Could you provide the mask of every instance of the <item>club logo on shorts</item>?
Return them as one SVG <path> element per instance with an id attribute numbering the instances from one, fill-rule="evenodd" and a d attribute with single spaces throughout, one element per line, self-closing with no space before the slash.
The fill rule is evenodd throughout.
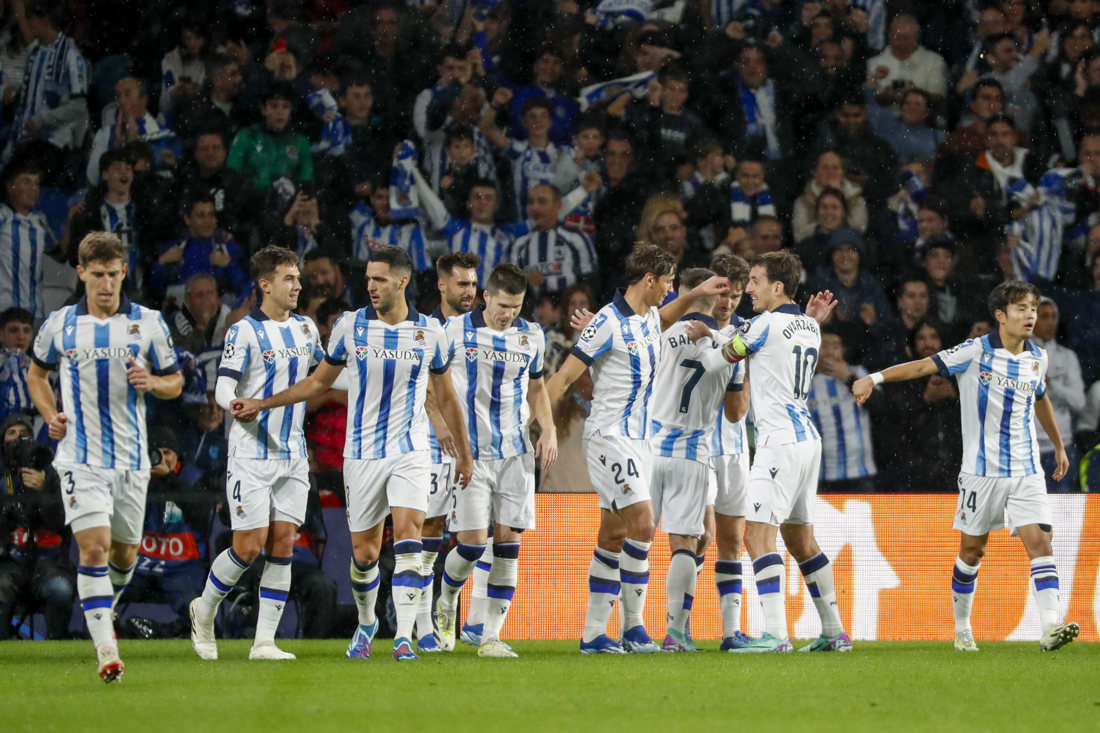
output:
<path id="1" fill-rule="evenodd" d="M 268 363 L 274 363 L 275 359 L 275 350 L 267 350 L 262 353 L 263 360 Z"/>
<path id="2" fill-rule="evenodd" d="M 360 360 L 365 360 L 369 352 L 368 347 L 364 346 L 357 346 L 356 349 L 356 357 Z"/>
<path id="3" fill-rule="evenodd" d="M 622 489 L 624 496 L 629 496 L 633 494 L 633 491 L 629 484 L 624 484 Z"/>
<path id="4" fill-rule="evenodd" d="M 753 503 L 754 511 L 758 512 L 760 509 L 762 505 L 761 503 Z"/>
<path id="5" fill-rule="evenodd" d="M 79 504 L 75 496 L 71 496 L 69 500 L 70 509 L 74 509 L 78 508 Z"/>
<path id="6" fill-rule="evenodd" d="M 962 521 L 966 521 L 967 517 L 965 512 L 962 512 L 960 516 L 960 518 Z"/>
<path id="7" fill-rule="evenodd" d="M 478 349 L 473 347 L 469 348 L 466 348 L 466 356 L 467 360 L 472 362 L 477 360 L 478 356 Z"/>
<path id="8" fill-rule="evenodd" d="M 992 372 L 984 371 L 979 374 L 979 380 L 983 385 L 987 385 L 991 383 L 992 377 Z"/>

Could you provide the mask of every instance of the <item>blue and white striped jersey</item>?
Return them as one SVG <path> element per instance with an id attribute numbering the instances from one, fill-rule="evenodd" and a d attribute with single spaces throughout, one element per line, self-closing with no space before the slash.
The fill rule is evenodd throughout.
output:
<path id="1" fill-rule="evenodd" d="M 377 318 L 374 308 L 368 304 L 365 308 L 343 314 L 334 325 L 329 339 L 327 361 L 334 365 L 346 365 L 349 370 L 348 417 L 344 457 L 355 459 L 378 459 L 418 450 L 428 450 L 428 420 L 424 407 L 430 368 L 433 373 L 446 373 L 452 349 L 438 320 L 418 313 L 410 303 L 408 319 L 393 326 Z"/>
<path id="2" fill-rule="evenodd" d="M 736 422 L 732 422 L 725 418 L 724 406 L 718 413 L 715 426 L 711 433 L 711 456 L 737 455 L 748 452 L 748 442 L 746 426 L 747 416 Z M 743 361 L 733 365 L 734 369 L 726 388 L 727 391 L 743 391 L 747 367 Z M 731 338 L 744 323 L 743 319 L 733 313 L 730 324 L 718 332 L 725 339 Z"/>
<path id="3" fill-rule="evenodd" d="M 387 245 L 399 246 L 408 253 L 413 263 L 414 271 L 419 272 L 432 269 L 432 263 L 427 254 L 425 239 L 420 226 L 414 222 L 380 224 L 374 217 L 373 210 L 361 200 L 348 214 L 351 226 L 353 248 L 352 253 L 353 258 L 365 262 L 370 260 L 372 251 Z"/>
<path id="4" fill-rule="evenodd" d="M 12 413 L 34 410 L 34 405 L 29 392 L 29 384 L 27 380 L 27 376 L 31 359 L 29 355 L 14 350 L 0 349 L 0 414 L 5 416 Z"/>
<path id="5" fill-rule="evenodd" d="M 796 304 L 788 304 L 769 312 L 762 313 L 745 324 L 733 338 L 734 352 L 750 358 L 750 375 L 752 382 L 750 402 L 758 437 L 757 445 L 775 445 L 821 439 L 805 405 L 817 363 L 821 340 L 819 326 L 815 320 L 804 315 Z"/>
<path id="6" fill-rule="evenodd" d="M 128 268 L 127 278 L 137 290 L 143 286 L 143 269 L 138 254 L 138 248 L 135 239 L 136 226 L 135 221 L 135 207 L 132 200 L 125 203 L 116 205 L 104 200 L 99 208 L 99 218 L 103 230 L 114 234 L 118 236 L 123 245 L 125 251 L 124 258 Z"/>
<path id="7" fill-rule="evenodd" d="M 518 317 L 507 330 L 497 331 L 485 323 L 483 310 L 479 308 L 463 316 L 450 319 L 446 326 L 446 336 L 458 358 L 450 372 L 456 393 L 463 404 L 470 445 L 475 460 L 497 460 L 527 453 L 531 448 L 527 427 L 530 411 L 527 401 L 529 380 L 541 378 L 544 370 L 545 340 L 541 328 Z"/>
<path id="8" fill-rule="evenodd" d="M 541 273 L 544 279 L 540 291 L 561 291 L 577 282 L 594 274 L 597 269 L 596 252 L 591 240 L 585 235 L 559 225 L 551 230 L 535 230 L 517 239 L 512 246 L 510 261 L 525 271 Z"/>
<path id="9" fill-rule="evenodd" d="M 149 467 L 147 442 L 145 393 L 130 386 L 126 373 L 131 359 L 157 377 L 174 373 L 180 369 L 167 326 L 160 312 L 132 303 L 123 295 L 118 312 L 105 320 L 88 314 L 86 296 L 76 303 L 53 312 L 40 329 L 33 346 L 33 359 L 42 369 L 60 369 L 61 405 L 68 420 L 66 436 L 59 443 L 55 458 L 60 462 L 79 463 L 102 468 L 141 469 Z"/>
<path id="10" fill-rule="evenodd" d="M 1010 183 L 1005 190 L 1017 201 L 1026 207 L 1027 211 L 1008 224 L 1005 229 L 1006 233 L 1016 235 L 1020 240 L 1019 245 L 1010 249 L 1015 278 L 1030 282 L 1037 278 L 1052 280 L 1058 273 L 1064 239 L 1075 223 L 1076 217 L 1076 205 L 1068 199 L 1067 178 L 1075 174 L 1078 170 L 1061 168 L 1048 171 L 1041 177 L 1037 189 L 1022 179 Z M 1038 201 L 1032 198 L 1038 193 Z"/>
<path id="11" fill-rule="evenodd" d="M 434 464 L 449 464 L 453 462 L 453 457 L 443 451 L 438 442 L 434 429 L 434 426 L 429 419 L 428 426 L 429 445 L 431 454 L 431 462 Z M 439 322 L 441 326 L 446 327 L 448 320 L 442 313 L 441 308 L 437 308 L 431 315 L 432 318 Z M 452 376 L 453 378 L 453 370 L 449 370 Z"/>
<path id="12" fill-rule="evenodd" d="M 528 192 L 539 184 L 553 184 L 558 159 L 567 149 L 550 142 L 543 149 L 533 148 L 528 140 L 511 139 L 509 146 L 503 153 L 511 165 L 513 189 L 517 215 L 523 216 L 527 211 Z"/>
<path id="13" fill-rule="evenodd" d="M 34 118 L 45 139 L 59 148 L 72 148 L 80 145 L 87 122 L 87 117 L 71 122 L 54 122 L 50 113 L 73 98 L 85 97 L 87 93 L 87 67 L 75 41 L 63 34 L 59 34 L 51 44 L 43 45 L 37 41 L 32 44 L 28 53 L 21 86 L 19 107 L 9 129 L 14 132 L 9 139 L 8 154 L 27 134 L 24 128 L 26 121 Z"/>
<path id="14" fill-rule="evenodd" d="M 218 376 L 237 380 L 237 396 L 252 399 L 264 399 L 287 389 L 305 378 L 324 356 L 317 327 L 310 318 L 292 313 L 286 321 L 274 321 L 256 305 L 249 315 L 227 329 Z M 252 422 L 232 421 L 229 436 L 229 453 L 240 458 L 283 460 L 307 457 L 304 431 L 305 403 L 297 403 L 261 412 Z"/>
<path id="15" fill-rule="evenodd" d="M 963 438 L 963 459 L 960 472 L 985 477 L 1014 477 L 1029 476 L 1039 472 L 1039 452 L 1034 417 L 1034 402 L 1044 397 L 1048 357 L 1046 351 L 1028 341 L 1020 355 L 1014 355 L 1004 348 L 997 330 L 980 338 L 965 342 L 932 356 L 942 376 L 956 375 L 959 388 Z"/>
<path id="16" fill-rule="evenodd" d="M 42 301 L 43 256 L 45 251 L 53 247 L 53 234 L 43 214 L 34 210 L 26 215 L 16 213 L 6 204 L 0 204 L 0 303 L 3 308 L 14 306 L 23 308 L 34 314 L 36 320 L 45 316 Z"/>
<path id="17" fill-rule="evenodd" d="M 641 315 L 634 312 L 619 291 L 611 303 L 603 307 L 584 330 L 572 353 L 589 367 L 593 381 L 593 398 L 590 413 L 585 422 L 585 436 L 598 432 L 641 440 L 651 438 L 649 411 L 655 376 L 661 350 L 661 319 L 656 306 Z"/>
<path id="18" fill-rule="evenodd" d="M 686 320 L 697 320 L 717 331 L 717 321 L 711 316 L 693 312 L 664 332 L 660 359 L 655 378 L 656 389 L 652 407 L 651 426 L 653 436 L 650 440 L 655 454 L 666 457 L 708 462 L 711 456 L 712 432 L 717 424 L 717 413 L 722 412 L 724 396 L 737 365 L 729 364 L 727 369 L 706 372 L 700 359 L 704 352 L 715 349 L 714 340 L 707 338 L 694 343 L 686 332 Z"/>
<path id="19" fill-rule="evenodd" d="M 483 284 L 487 282 L 488 276 L 497 265 L 507 262 L 507 255 L 515 238 L 527 234 L 531 229 L 531 222 L 527 220 L 513 223 L 498 224 L 490 227 L 448 215 L 446 222 L 440 230 L 440 235 L 446 238 L 447 250 L 452 253 L 467 252 L 477 254 L 481 259 L 481 263 L 477 270 L 478 282 Z"/>
<path id="20" fill-rule="evenodd" d="M 865 408 L 858 405 L 847 384 L 830 376 L 818 374 L 812 379 L 808 401 L 809 410 L 822 439 L 822 480 L 833 481 L 869 477 L 877 473 L 872 454 L 870 420 Z M 852 366 L 851 371 L 858 379 L 868 375 L 867 370 L 860 366 Z"/>

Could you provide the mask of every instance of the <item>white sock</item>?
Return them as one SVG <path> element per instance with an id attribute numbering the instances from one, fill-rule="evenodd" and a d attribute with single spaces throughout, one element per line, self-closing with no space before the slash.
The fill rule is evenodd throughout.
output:
<path id="1" fill-rule="evenodd" d="M 392 581 L 392 595 L 397 624 L 395 638 L 411 638 L 423 582 L 421 564 L 422 543 L 418 540 L 403 540 L 394 542 L 395 565 Z"/>
<path id="2" fill-rule="evenodd" d="M 442 541 L 442 537 L 422 537 L 423 548 L 421 556 L 424 585 L 422 589 L 420 603 L 418 607 L 416 623 L 416 631 L 418 639 L 430 636 L 434 633 L 434 626 L 432 617 L 433 607 L 434 567 Z"/>
<path id="3" fill-rule="evenodd" d="M 77 569 L 77 590 L 80 598 L 87 627 L 96 650 L 106 646 L 118 647 L 113 626 L 111 608 L 113 603 L 112 584 L 108 574 L 108 566 L 90 566 L 80 565 Z"/>
<path id="4" fill-rule="evenodd" d="M 518 577 L 518 559 L 520 542 L 498 542 L 493 545 L 494 562 L 488 580 L 487 591 L 488 595 L 486 616 L 483 623 L 482 642 L 498 638 L 512 601 Z"/>
<path id="5" fill-rule="evenodd" d="M 291 584 L 291 557 L 281 557 L 267 556 L 260 582 L 258 615 L 255 639 L 255 644 L 274 643 L 275 635 L 287 601 Z"/>
<path id="6" fill-rule="evenodd" d="M 485 546 L 458 543 L 454 549 L 447 554 L 440 590 L 440 608 L 449 613 L 454 613 L 457 609 L 460 590 L 485 550 Z"/>
<path id="7" fill-rule="evenodd" d="M 691 610 L 698 576 L 694 553 L 688 550 L 681 549 L 673 552 L 668 569 L 667 578 L 668 609 L 667 620 L 669 629 L 683 632 Z"/>
<path id="8" fill-rule="evenodd" d="M 199 603 L 195 606 L 197 614 L 204 620 L 212 619 L 216 613 L 219 605 L 236 584 L 249 565 L 235 553 L 231 546 L 218 555 L 212 563 Z"/>
<path id="9" fill-rule="evenodd" d="M 951 584 L 952 588 L 953 610 L 956 634 L 971 629 L 970 619 L 977 574 L 980 567 L 980 562 L 973 566 L 964 563 L 961 558 L 957 558 L 954 566 Z"/>
<path id="10" fill-rule="evenodd" d="M 743 574 L 742 563 L 738 561 L 728 561 L 718 560 L 715 564 L 715 582 L 719 594 L 720 610 L 722 622 L 723 638 L 735 636 L 741 629 L 741 607 L 743 588 Z"/>
<path id="11" fill-rule="evenodd" d="M 644 626 L 643 616 L 649 577 L 649 567 L 648 554 L 651 543 L 627 539 L 624 544 L 620 559 L 620 572 L 623 622 L 623 631 L 629 630 L 637 626 Z"/>
<path id="12" fill-rule="evenodd" d="M 826 555 L 822 552 L 799 565 L 808 591 L 813 601 L 821 620 L 823 636 L 836 637 L 844 631 L 836 598 L 832 567 Z"/>
<path id="13" fill-rule="evenodd" d="M 472 573 L 472 581 L 471 598 L 466 625 L 475 626 L 483 624 L 485 618 L 487 605 L 487 590 L 488 578 L 492 568 L 493 560 L 493 538 L 489 537 L 485 548 Z"/>
<path id="14" fill-rule="evenodd" d="M 137 562 L 133 563 L 127 568 L 121 568 L 110 561 L 108 563 L 108 573 L 113 589 L 113 604 L 117 604 L 126 587 L 132 578 Z"/>
<path id="15" fill-rule="evenodd" d="M 370 626 L 376 622 L 376 615 L 375 608 L 379 584 L 379 574 L 377 560 L 366 565 L 361 565 L 352 557 L 350 569 L 350 576 L 352 587 L 352 592 L 357 608 L 359 625 Z"/>
<path id="16" fill-rule="evenodd" d="M 583 640 L 590 641 L 601 635 L 606 634 L 608 621 L 620 591 L 620 553 L 610 552 L 597 547 L 594 551 L 588 574 L 589 593 Z"/>
<path id="17" fill-rule="evenodd" d="M 1059 582 L 1055 561 L 1052 556 L 1034 558 L 1031 562 L 1030 583 L 1040 615 L 1042 626 L 1044 630 L 1059 624 L 1062 618 L 1060 611 Z"/>
<path id="18" fill-rule="evenodd" d="M 781 640 L 788 637 L 785 606 L 784 585 L 785 566 L 782 557 L 777 553 L 770 553 L 761 556 L 753 561 L 754 575 L 758 593 L 765 620 L 765 632 Z"/>

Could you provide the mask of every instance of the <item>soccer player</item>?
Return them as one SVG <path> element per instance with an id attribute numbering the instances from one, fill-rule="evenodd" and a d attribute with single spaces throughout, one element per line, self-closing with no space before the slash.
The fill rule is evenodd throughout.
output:
<path id="1" fill-rule="evenodd" d="M 685 334 L 690 321 L 700 321 L 716 331 L 719 325 L 714 317 L 715 296 L 695 300 L 695 311 L 673 325 L 664 333 L 662 351 L 655 378 L 656 387 L 651 420 L 655 433 L 650 439 L 654 455 L 651 488 L 655 516 L 660 517 L 667 534 L 672 555 L 668 571 L 668 628 L 662 647 L 663 651 L 699 651 L 684 633 L 694 597 L 697 577 L 697 550 L 704 532 L 710 486 L 714 485 L 711 462 L 711 433 L 715 428 L 719 410 L 728 407 L 727 414 L 736 408 L 736 401 L 723 395 L 742 390 L 743 369 L 734 364 L 721 371 L 704 373 L 700 360 L 704 351 L 714 349 L 709 338 L 696 343 Z M 685 294 L 715 275 L 710 269 L 687 269 L 680 277 L 680 293 Z M 734 370 L 742 372 L 741 380 L 733 384 Z"/>
<path id="2" fill-rule="evenodd" d="M 453 457 L 457 452 L 449 432 L 440 440 L 435 429 L 437 423 L 434 396 L 430 392 L 426 405 L 432 419 L 429 425 L 429 439 L 432 457 L 428 506 L 421 534 L 424 583 L 417 614 L 416 628 L 417 646 L 419 652 L 453 651 L 453 637 L 437 639 L 432 618 L 434 578 L 434 567 L 447 525 L 446 516 L 451 509 L 453 485 L 452 475 Z M 477 271 L 481 261 L 477 254 L 466 252 L 443 254 L 436 262 L 437 284 L 441 298 L 439 308 L 430 315 L 445 327 L 448 319 L 462 316 L 475 309 L 478 283 Z"/>
<path id="3" fill-rule="evenodd" d="M 546 387 L 552 404 L 590 366 L 594 383 L 592 409 L 585 424 L 586 463 L 593 484 L 599 494 L 601 512 L 600 529 L 589 572 L 589 599 L 584 632 L 580 644 L 581 653 L 651 653 L 661 648 L 649 637 L 642 620 L 649 575 L 648 555 L 654 531 L 654 516 L 650 493 L 651 455 L 649 410 L 661 345 L 661 329 L 675 322 L 692 307 L 697 298 L 725 291 L 727 285 L 715 277 L 657 311 L 671 289 L 676 263 L 670 254 L 652 244 L 637 244 L 624 263 L 626 290 L 616 293 L 613 302 L 602 308 L 584 329 L 579 342 Z M 623 629 L 621 645 L 606 635 L 607 623 L 621 588 Z"/>
<path id="4" fill-rule="evenodd" d="M 305 407 L 298 405 L 263 413 L 259 420 L 238 419 L 231 424 L 226 485 L 234 543 L 213 560 L 202 595 L 190 602 L 191 636 L 195 652 L 204 660 L 217 660 L 214 620 L 219 605 L 248 567 L 266 547 L 267 555 L 260 580 L 259 605 L 255 639 L 248 658 L 255 660 L 291 660 L 296 656 L 275 646 L 275 635 L 291 587 L 291 558 L 298 527 L 304 522 L 309 491 L 309 468 L 303 427 Z M 238 395 L 256 399 L 303 381 L 324 356 L 318 329 L 310 318 L 294 314 L 301 288 L 298 256 L 289 249 L 270 245 L 256 252 L 250 260 L 250 274 L 263 297 L 250 313 L 227 330 L 216 386 L 215 401 L 228 412 Z"/>
<path id="5" fill-rule="evenodd" d="M 145 499 L 150 476 L 147 439 L 145 394 L 169 400 L 181 394 L 183 382 L 167 326 L 159 312 L 132 303 L 121 294 L 127 271 L 122 243 L 114 234 L 95 232 L 85 237 L 79 245 L 77 273 L 87 292 L 78 302 L 52 313 L 40 330 L 33 347 L 33 361 L 28 376 L 30 394 L 52 437 L 59 442 L 54 465 L 60 475 L 66 518 L 79 547 L 77 586 L 87 626 L 97 653 L 99 676 L 109 683 L 121 677 L 125 666 L 120 658 L 112 620 L 112 606 L 132 576 L 143 531 Z M 63 412 L 59 411 L 46 372 L 60 368 Z"/>
<path id="6" fill-rule="evenodd" d="M 375 250 L 365 272 L 371 304 L 354 312 L 347 312 L 334 324 L 324 360 L 307 379 L 262 400 L 238 398 L 232 404 L 233 417 L 249 419 L 264 411 L 307 400 L 329 388 L 345 367 L 349 370 L 349 413 L 344 455 L 344 469 L 352 547 L 351 580 L 360 622 L 347 650 L 348 658 L 369 658 L 378 622 L 374 611 L 379 580 L 378 562 L 386 514 L 392 514 L 394 543 L 393 599 L 397 622 L 393 653 L 396 660 L 415 660 L 411 639 L 423 583 L 420 532 L 428 502 L 430 459 L 425 401 L 429 378 L 440 410 L 459 450 L 455 465 L 456 482 L 466 486 L 472 473 L 472 459 L 463 421 L 462 407 L 446 374 L 451 348 L 438 321 L 417 312 L 405 298 L 413 266 L 408 254 L 399 247 L 385 246 Z"/>
<path id="7" fill-rule="evenodd" d="M 1018 534 L 1031 560 L 1030 580 L 1043 628 L 1039 644 L 1041 651 L 1053 651 L 1073 641 L 1079 633 L 1078 623 L 1066 623 L 1061 613 L 1058 576 L 1051 546 L 1052 520 L 1040 463 L 1033 413 L 1054 444 L 1057 465 L 1052 478 L 1062 479 L 1069 464 L 1050 399 L 1045 399 L 1048 355 L 1029 340 L 1036 322 L 1040 295 L 1036 286 L 1019 281 L 1004 281 L 991 291 L 987 305 L 997 324 L 996 330 L 921 360 L 893 366 L 859 379 L 851 388 L 858 402 L 863 405 L 877 384 L 915 379 L 935 374 L 957 376 L 963 425 L 963 460 L 958 480 L 960 496 L 953 526 L 960 531 L 960 550 L 953 569 L 952 584 L 956 651 L 977 652 L 970 621 L 976 579 L 990 531 L 1005 527 L 1005 513 L 1014 533 Z"/>
<path id="8" fill-rule="evenodd" d="M 798 257 L 786 251 L 766 253 L 752 261 L 746 292 L 750 295 L 754 312 L 759 313 L 724 346 L 707 352 L 701 363 L 710 372 L 750 356 L 751 404 L 757 431 L 757 451 L 748 479 L 748 495 L 751 507 L 746 517 L 745 544 L 751 559 L 765 619 L 765 631 L 759 639 L 733 650 L 741 653 L 786 652 L 794 650 L 788 635 L 783 587 L 785 567 L 776 545 L 777 530 L 782 532 L 786 546 L 798 563 L 821 620 L 823 634 L 803 651 L 851 651 L 852 644 L 842 625 L 836 600 L 831 563 L 815 541 L 812 523 L 821 456 L 821 440 L 805 405 L 822 340 L 816 320 L 804 314 L 793 300 L 803 271 Z M 688 333 L 707 331 L 695 326 Z"/>
<path id="9" fill-rule="evenodd" d="M 455 491 L 451 527 L 457 534 L 457 549 L 448 555 L 439 602 L 439 632 L 453 649 L 459 590 L 485 550 L 490 520 L 494 520 L 493 564 L 488 579 L 488 604 L 478 651 L 479 657 L 502 658 L 518 656 L 499 636 L 514 593 L 518 575 L 518 557 L 522 530 L 535 527 L 534 482 L 535 458 L 542 456 L 542 470 L 548 470 L 558 456 L 556 432 L 543 380 L 545 338 L 540 327 L 519 317 L 527 287 L 526 275 L 514 265 L 503 264 L 491 272 L 484 295 L 485 306 L 446 323 L 448 341 L 464 348 L 465 368 L 452 371 L 455 390 L 465 398 L 472 453 L 475 460 L 474 477 L 467 488 Z M 526 426 L 531 414 L 538 422 L 542 432 L 533 454 Z"/>

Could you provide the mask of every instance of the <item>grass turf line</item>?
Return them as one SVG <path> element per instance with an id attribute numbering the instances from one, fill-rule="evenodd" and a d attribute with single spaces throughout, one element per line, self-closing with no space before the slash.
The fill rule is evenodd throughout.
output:
<path id="1" fill-rule="evenodd" d="M 121 682 L 107 686 L 95 674 L 94 652 L 88 642 L 0 643 L 0 716 L 3 730 L 166 730 L 223 730 L 235 732 L 283 730 L 363 730 L 533 731 L 699 731 L 701 726 L 723 725 L 740 729 L 829 731 L 984 730 L 1096 730 L 1100 713 L 1100 644 L 1074 644 L 1054 654 L 1040 654 L 1036 643 L 981 643 L 980 654 L 954 653 L 949 642 L 857 642 L 853 654 L 736 655 L 714 651 L 715 643 L 702 642 L 708 653 L 617 656 L 580 656 L 575 642 L 514 642 L 518 660 L 482 660 L 466 645 L 446 655 L 426 655 L 417 663 L 396 663 L 390 658 L 391 642 L 380 639 L 369 662 L 343 659 L 346 642 L 283 640 L 279 645 L 299 656 L 292 662 L 249 662 L 247 641 L 219 642 L 219 662 L 197 660 L 188 641 L 122 641 L 126 672 Z"/>

